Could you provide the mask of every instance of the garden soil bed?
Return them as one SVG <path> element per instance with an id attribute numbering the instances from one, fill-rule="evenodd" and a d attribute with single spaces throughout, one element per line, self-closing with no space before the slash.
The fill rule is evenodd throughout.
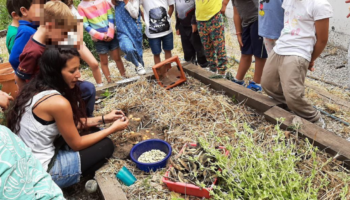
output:
<path id="1" fill-rule="evenodd" d="M 135 175 L 138 180 L 134 185 L 127 187 L 123 185 L 122 188 L 129 199 L 171 199 L 175 198 L 194 199 L 187 196 L 170 192 L 161 181 L 166 169 L 149 174 L 139 171 L 133 162 L 128 157 L 128 153 L 134 144 L 149 138 L 157 138 L 164 139 L 172 145 L 174 153 L 178 152 L 185 143 L 195 142 L 201 137 L 216 145 L 221 145 L 214 139 L 213 135 L 222 138 L 231 138 L 231 143 L 234 147 L 234 140 L 236 133 L 250 134 L 254 138 L 255 144 L 267 151 L 271 151 L 276 136 L 275 127 L 266 121 L 263 116 L 245 106 L 243 102 L 238 102 L 234 97 L 230 98 L 219 92 L 211 89 L 189 76 L 185 84 L 168 91 L 163 89 L 152 80 L 143 79 L 124 87 L 116 88 L 110 98 L 104 100 L 100 109 L 96 114 L 105 114 L 116 108 L 123 110 L 128 116 L 132 115 L 137 118 L 141 118 L 141 123 L 131 120 L 130 129 L 110 135 L 116 146 L 116 152 L 105 170 L 98 172 L 104 176 L 115 177 L 116 172 L 124 165 Z M 311 157 L 313 152 L 317 155 L 316 159 L 319 165 L 316 177 L 313 183 L 314 187 L 320 187 L 318 194 L 318 199 L 335 199 L 343 193 L 348 194 L 345 190 L 349 183 L 348 179 L 344 178 L 349 175 L 349 171 L 343 167 L 341 162 L 330 158 L 327 154 L 321 151 L 310 151 L 310 145 L 302 139 L 298 139 L 296 131 L 292 129 L 284 132 L 286 142 L 291 142 L 296 144 L 298 148 L 298 154 L 304 155 L 296 166 L 296 170 L 305 178 L 309 177 L 314 166 Z M 322 185 L 325 179 L 329 182 L 326 186 Z M 246 132 L 248 126 L 251 132 Z"/>

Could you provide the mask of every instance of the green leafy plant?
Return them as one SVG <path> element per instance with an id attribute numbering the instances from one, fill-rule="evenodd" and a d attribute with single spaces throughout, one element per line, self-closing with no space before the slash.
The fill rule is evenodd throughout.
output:
<path id="1" fill-rule="evenodd" d="M 10 23 L 11 23 L 12 19 L 10 15 L 8 13 L 6 6 L 6 0 L 0 0 L 0 30 L 8 29 L 7 28 Z"/>
<path id="2" fill-rule="evenodd" d="M 250 128 L 248 124 L 245 124 L 243 133 L 238 131 L 233 134 L 234 140 L 230 138 L 220 138 L 212 134 L 210 141 L 202 137 L 198 139 L 200 146 L 217 158 L 216 167 L 222 169 L 222 172 L 215 171 L 220 180 L 219 184 L 211 192 L 213 199 L 317 199 L 319 189 L 326 187 L 328 183 L 326 180 L 327 176 L 323 179 L 321 185 L 316 187 L 312 184 L 318 171 L 321 167 L 316 158 L 317 148 L 313 147 L 306 139 L 307 151 L 302 154 L 298 154 L 298 149 L 294 143 L 286 139 L 284 133 L 279 129 L 280 124 L 276 125 L 274 131 L 275 137 L 271 142 L 266 144 L 269 151 L 266 151 L 266 146 L 263 148 L 256 144 L 254 140 L 254 131 Z M 313 164 L 311 169 L 306 172 L 301 172 L 296 169 L 299 162 L 307 156 L 310 158 Z M 222 151 L 212 148 L 213 141 L 226 147 L 230 154 L 229 157 L 223 156 Z M 237 124 L 228 124 L 236 128 Z M 342 192 L 346 195 L 347 188 Z M 209 170 L 215 170 L 215 166 L 214 168 Z"/>
<path id="3" fill-rule="evenodd" d="M 143 49 L 147 49 L 150 48 L 149 42 L 148 38 L 145 33 L 145 25 L 146 24 L 142 23 L 142 27 L 143 41 Z"/>
<path id="4" fill-rule="evenodd" d="M 108 98 L 107 99 L 112 96 L 112 94 L 107 88 L 102 95 L 101 93 L 101 96 Z"/>

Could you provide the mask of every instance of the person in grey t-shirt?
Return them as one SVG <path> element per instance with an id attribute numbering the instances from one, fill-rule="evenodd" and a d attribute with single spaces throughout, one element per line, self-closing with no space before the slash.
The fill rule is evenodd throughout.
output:
<path id="1" fill-rule="evenodd" d="M 250 25 L 252 23 L 258 20 L 258 15 L 259 1 L 257 0 L 232 0 L 233 7 L 235 7 L 236 8 L 238 12 L 242 22 L 241 25 L 242 27 L 246 27 Z"/>
<path id="2" fill-rule="evenodd" d="M 236 77 L 232 77 L 231 75 L 226 76 L 234 82 L 240 85 L 245 86 L 244 78 L 246 73 L 249 69 L 252 61 L 253 54 L 255 58 L 255 72 L 253 80 L 249 82 L 248 88 L 258 92 L 262 91 L 261 85 L 260 85 L 263 68 L 266 62 L 267 54 L 262 37 L 258 35 L 258 21 L 259 1 L 257 0 L 232 0 L 233 5 L 234 9 L 234 23 L 235 25 L 237 38 L 241 48 L 241 57 L 238 71 Z M 265 0 L 259 0 L 261 1 L 267 1 Z"/>

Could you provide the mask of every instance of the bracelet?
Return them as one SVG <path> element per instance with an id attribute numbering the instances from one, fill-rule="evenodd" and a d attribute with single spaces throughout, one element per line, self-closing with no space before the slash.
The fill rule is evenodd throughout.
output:
<path id="1" fill-rule="evenodd" d="M 238 35 L 242 33 L 240 32 L 239 32 L 234 35 Z"/>
<path id="2" fill-rule="evenodd" d="M 103 116 L 102 114 L 102 121 L 105 127 L 105 125 L 104 114 Z"/>

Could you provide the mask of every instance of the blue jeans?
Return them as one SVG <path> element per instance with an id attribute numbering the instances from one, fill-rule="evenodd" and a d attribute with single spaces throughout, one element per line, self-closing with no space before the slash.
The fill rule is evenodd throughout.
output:
<path id="1" fill-rule="evenodd" d="M 78 151 L 76 152 L 71 149 L 66 145 L 65 147 L 60 150 L 59 150 L 55 161 L 53 166 L 49 172 L 51 176 L 53 181 L 61 188 L 69 187 L 70 186 L 79 182 L 80 181 L 80 177 L 82 173 L 81 170 L 81 165 L 80 156 Z"/>
<path id="2" fill-rule="evenodd" d="M 117 35 L 114 35 L 114 37 L 110 42 L 100 41 L 94 42 L 96 50 L 96 52 L 99 54 L 108 54 L 109 52 L 119 48 L 119 42 L 117 38 Z"/>
<path id="3" fill-rule="evenodd" d="M 86 81 L 82 81 L 77 83 L 80 88 L 81 92 L 82 98 L 84 101 L 86 105 L 86 109 L 87 117 L 93 117 L 93 113 L 94 109 L 96 92 L 95 86 L 91 83 Z"/>
<path id="4" fill-rule="evenodd" d="M 149 38 L 149 44 L 151 48 L 153 54 L 155 55 L 159 55 L 161 52 L 163 47 L 163 50 L 166 50 L 171 51 L 173 48 L 173 33 L 171 33 L 167 35 L 162 37 L 156 38 Z"/>

